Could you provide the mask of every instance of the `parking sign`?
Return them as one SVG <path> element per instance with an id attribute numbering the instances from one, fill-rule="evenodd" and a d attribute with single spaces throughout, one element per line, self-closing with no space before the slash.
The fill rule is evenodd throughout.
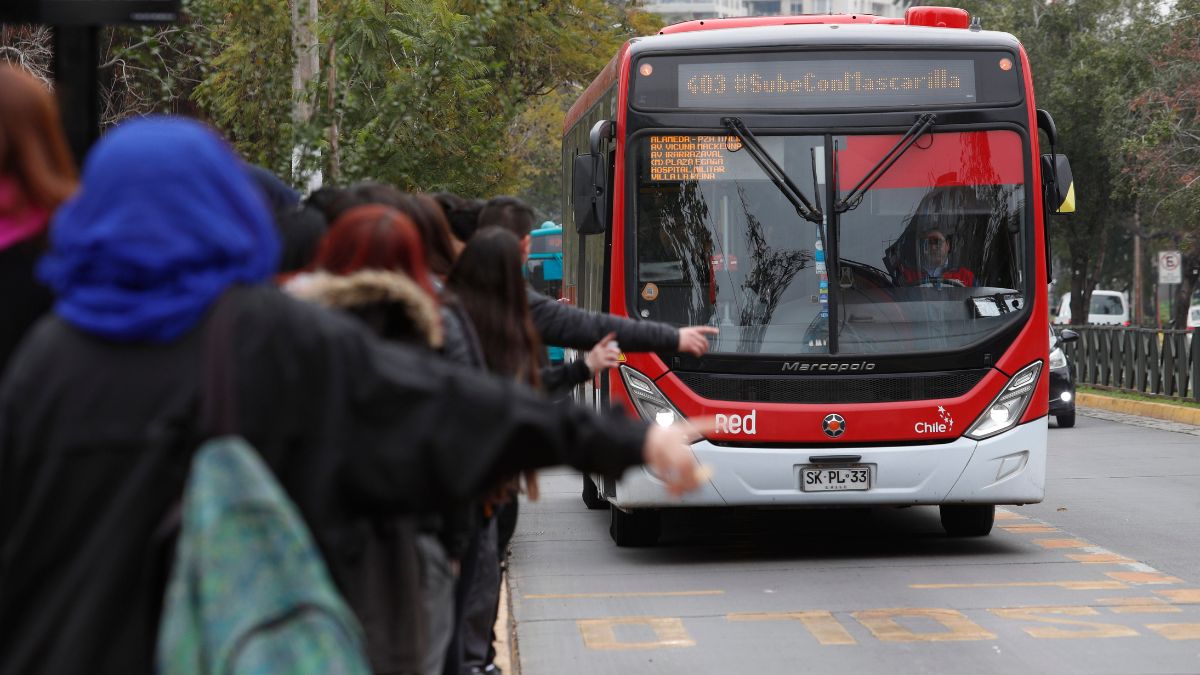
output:
<path id="1" fill-rule="evenodd" d="M 1178 251 L 1160 251 L 1158 254 L 1158 280 L 1159 284 L 1178 284 L 1182 282 L 1182 254 Z"/>

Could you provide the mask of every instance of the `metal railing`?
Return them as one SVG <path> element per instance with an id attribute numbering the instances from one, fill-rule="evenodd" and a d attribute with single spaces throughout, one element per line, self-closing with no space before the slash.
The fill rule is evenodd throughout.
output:
<path id="1" fill-rule="evenodd" d="M 1064 349 L 1074 362 L 1076 383 L 1175 399 L 1188 399 L 1200 402 L 1200 341 L 1200 330 L 1164 330 L 1111 326 L 1069 326 L 1079 334 L 1079 340 L 1064 345 Z"/>

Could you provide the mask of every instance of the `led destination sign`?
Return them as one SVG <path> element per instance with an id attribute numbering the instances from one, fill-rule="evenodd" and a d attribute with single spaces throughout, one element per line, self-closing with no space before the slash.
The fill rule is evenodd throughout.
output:
<path id="1" fill-rule="evenodd" d="M 682 63 L 677 68 L 678 108 L 731 109 L 735 108 L 795 110 L 864 107 L 924 106 L 946 104 L 962 105 L 976 102 L 975 60 L 853 60 L 838 59 L 834 60 L 807 60 L 709 63 Z"/>
<path id="2" fill-rule="evenodd" d="M 702 180 L 715 180 L 723 178 L 728 169 L 727 162 L 730 152 L 735 152 L 741 148 L 741 142 L 734 136 L 656 136 L 649 137 L 649 162 L 650 180 L 676 182 Z"/>

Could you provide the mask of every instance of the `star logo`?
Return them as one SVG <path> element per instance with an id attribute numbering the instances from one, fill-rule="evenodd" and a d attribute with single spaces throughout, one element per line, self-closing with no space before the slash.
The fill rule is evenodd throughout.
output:
<path id="1" fill-rule="evenodd" d="M 954 421 L 951 415 L 944 407 L 939 405 L 938 408 L 938 413 L 941 420 L 947 424 L 949 430 L 952 430 L 954 425 Z"/>

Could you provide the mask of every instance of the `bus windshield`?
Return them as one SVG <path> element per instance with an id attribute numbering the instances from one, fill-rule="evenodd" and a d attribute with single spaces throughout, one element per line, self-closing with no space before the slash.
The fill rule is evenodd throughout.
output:
<path id="1" fill-rule="evenodd" d="M 928 133 L 876 182 L 857 205 L 827 224 L 831 249 L 836 242 L 836 261 L 823 250 L 818 225 L 804 220 L 734 137 L 686 134 L 645 136 L 637 142 L 636 249 L 636 287 L 631 298 L 640 316 L 679 325 L 708 324 L 722 328 L 712 351 L 749 354 L 855 354 L 936 351 L 961 348 L 1005 326 L 1023 310 L 1029 276 L 1024 269 L 1025 195 L 1021 137 L 1012 130 Z M 901 139 L 899 135 L 762 135 L 757 140 L 802 192 L 827 199 L 826 177 L 835 175 L 828 158 L 836 154 L 841 198 Z"/>

